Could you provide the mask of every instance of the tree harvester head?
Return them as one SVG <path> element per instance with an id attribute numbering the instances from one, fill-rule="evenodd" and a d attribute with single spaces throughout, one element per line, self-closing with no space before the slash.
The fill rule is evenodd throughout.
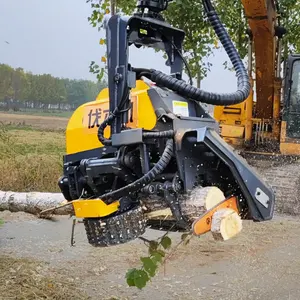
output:
<path id="1" fill-rule="evenodd" d="M 109 18 L 106 24 L 108 88 L 100 92 L 98 98 L 79 107 L 70 118 L 66 134 L 67 152 L 64 156 L 64 173 L 58 183 L 66 200 L 72 201 L 76 217 L 83 219 L 89 243 L 95 246 L 108 246 L 127 242 L 141 236 L 151 221 L 150 214 L 159 211 L 170 211 L 170 219 L 176 227 L 185 230 L 195 229 L 196 216 L 200 217 L 204 207 L 201 189 L 211 186 L 217 188 L 223 193 L 225 202 L 234 199 L 234 205 L 242 218 L 263 221 L 272 219 L 274 206 L 274 193 L 238 154 L 219 137 L 219 125 L 204 109 L 200 103 L 216 105 L 231 105 L 245 101 L 251 91 L 247 72 L 235 48 L 210 1 L 203 1 L 208 20 L 222 43 L 237 73 L 238 88 L 235 93 L 219 94 L 202 91 L 185 82 L 182 78 L 184 60 L 182 50 L 185 34 L 182 30 L 173 27 L 165 21 L 160 13 L 167 8 L 169 0 L 142 0 L 137 3 L 137 11 L 130 17 L 114 15 Z M 170 68 L 170 75 L 165 74 L 157 70 L 133 67 L 129 62 L 129 49 L 133 46 L 140 47 L 145 46 L 164 50 L 168 57 L 167 64 Z"/>

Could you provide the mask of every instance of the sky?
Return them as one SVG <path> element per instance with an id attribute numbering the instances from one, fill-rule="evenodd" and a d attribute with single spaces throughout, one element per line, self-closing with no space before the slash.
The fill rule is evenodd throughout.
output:
<path id="1" fill-rule="evenodd" d="M 95 80 L 95 75 L 89 72 L 89 65 L 91 61 L 100 62 L 104 49 L 99 44 L 99 40 L 104 34 L 91 26 L 87 19 L 91 12 L 90 4 L 83 0 L 53 0 L 49 1 L 43 0 L 0 0 L 0 63 L 8 64 L 14 68 L 20 67 L 35 74 L 47 73 L 57 77 L 62 77 L 76 79 L 86 79 Z M 234 92 L 236 88 L 236 78 L 234 73 L 224 69 L 222 63 L 228 58 L 223 51 L 218 50 L 210 60 L 213 65 L 212 69 L 207 78 L 202 81 L 201 88 L 208 91 L 220 92 Z M 131 47 L 129 61 L 135 67 L 141 67 L 154 68 L 169 73 L 161 54 L 154 53 L 153 49 L 138 49 Z"/>

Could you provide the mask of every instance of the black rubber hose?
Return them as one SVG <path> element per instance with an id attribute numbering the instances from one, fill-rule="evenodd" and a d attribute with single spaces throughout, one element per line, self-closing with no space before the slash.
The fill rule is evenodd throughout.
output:
<path id="1" fill-rule="evenodd" d="M 163 73 L 154 69 L 148 70 L 148 78 L 160 85 L 168 88 L 184 96 L 200 102 L 215 105 L 231 105 L 240 103 L 246 100 L 250 93 L 251 87 L 249 77 L 246 69 L 226 30 L 220 20 L 217 13 L 213 10 L 207 12 L 208 19 L 212 26 L 216 34 L 219 38 L 223 46 L 233 65 L 237 75 L 237 84 L 238 88 L 236 92 L 230 93 L 219 94 L 203 91 L 171 76 Z M 143 74 L 147 74 L 147 70 L 143 69 Z"/>
<path id="2" fill-rule="evenodd" d="M 154 132 L 147 132 L 143 133 L 143 138 L 170 138 L 174 136 L 174 131 L 172 130 L 166 130 L 168 131 Z"/>
<path id="3" fill-rule="evenodd" d="M 115 118 L 119 111 L 117 107 L 100 125 L 98 129 L 98 134 L 97 132 L 98 139 L 103 145 L 107 146 L 111 146 L 112 144 L 112 143 L 111 139 L 108 139 L 104 137 L 104 132 L 105 128 L 109 125 L 111 125 L 111 123 Z"/>
<path id="4" fill-rule="evenodd" d="M 99 198 L 103 200 L 108 204 L 109 204 L 122 197 L 131 193 L 139 190 L 146 185 L 150 183 L 155 179 L 157 175 L 161 174 L 165 169 L 169 163 L 173 155 L 173 138 L 166 141 L 166 146 L 162 155 L 158 162 L 154 166 L 150 171 L 134 182 L 117 190 L 107 193 L 99 197 Z"/>
<path id="5" fill-rule="evenodd" d="M 100 125 L 98 129 L 98 139 L 103 145 L 107 146 L 111 146 L 113 144 L 112 143 L 111 139 L 108 139 L 104 137 L 104 131 L 107 126 L 113 121 L 116 116 L 116 115 L 118 112 L 117 108 L 112 114 L 108 116 L 108 118 L 103 121 Z M 147 139 L 152 138 L 170 138 L 174 136 L 174 131 L 172 130 L 166 130 L 168 131 L 156 132 L 147 132 L 143 133 L 143 138 Z"/>

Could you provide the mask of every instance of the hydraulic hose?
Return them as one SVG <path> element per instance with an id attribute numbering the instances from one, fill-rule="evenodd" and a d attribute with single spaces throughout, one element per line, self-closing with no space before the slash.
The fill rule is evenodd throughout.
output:
<path id="1" fill-rule="evenodd" d="M 167 139 L 166 146 L 162 155 L 158 162 L 154 166 L 152 169 L 140 178 L 132 183 L 119 189 L 105 194 L 99 197 L 100 199 L 104 200 L 108 204 L 112 203 L 116 199 L 118 199 L 133 192 L 140 190 L 144 186 L 148 184 L 153 181 L 156 177 L 163 172 L 169 163 L 172 157 L 173 153 L 173 139 Z"/>
<path id="2" fill-rule="evenodd" d="M 166 87 L 174 91 L 183 96 L 188 97 L 196 101 L 197 101 L 213 105 L 231 105 L 240 103 L 246 100 L 250 93 L 251 87 L 249 77 L 246 69 L 226 30 L 209 0 L 204 0 L 204 5 L 209 21 L 222 44 L 233 65 L 237 75 L 237 91 L 233 93 L 226 93 L 220 94 L 203 91 L 171 76 L 153 69 L 148 70 L 142 69 L 143 75 L 153 81 L 158 85 Z M 141 69 L 133 69 L 136 71 L 141 71 Z"/>
<path id="3" fill-rule="evenodd" d="M 147 132 L 143 133 L 143 138 L 170 138 L 174 136 L 174 131 L 172 130 L 166 130 L 168 131 L 154 132 Z"/>
<path id="4" fill-rule="evenodd" d="M 109 125 L 111 125 L 111 123 L 115 118 L 119 111 L 117 107 L 100 125 L 98 129 L 98 134 L 97 132 L 98 139 L 103 145 L 107 146 L 111 146 L 112 144 L 112 143 L 111 139 L 108 139 L 104 137 L 104 132 L 105 128 Z"/>
<path id="5" fill-rule="evenodd" d="M 103 145 L 110 146 L 112 145 L 112 143 L 111 139 L 108 139 L 104 137 L 104 131 L 107 126 L 110 125 L 113 120 L 116 116 L 118 112 L 117 108 L 113 113 L 108 116 L 108 118 L 103 121 L 100 125 L 98 129 L 98 135 L 97 133 L 98 139 Z M 144 132 L 143 134 L 143 138 L 147 139 L 156 138 L 170 138 L 174 136 L 174 131 L 172 130 L 166 130 L 168 131 L 156 132 Z"/>

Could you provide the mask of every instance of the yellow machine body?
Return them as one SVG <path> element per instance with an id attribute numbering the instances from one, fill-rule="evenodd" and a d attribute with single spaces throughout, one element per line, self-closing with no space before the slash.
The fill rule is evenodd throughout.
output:
<path id="1" fill-rule="evenodd" d="M 286 155 L 300 155 L 300 140 L 298 139 L 292 139 L 287 137 L 286 134 L 286 129 L 287 125 L 285 121 L 283 121 L 281 122 L 280 141 L 280 150 L 281 154 Z"/>
<path id="2" fill-rule="evenodd" d="M 109 105 L 108 88 L 104 88 L 98 95 L 95 101 L 92 101 L 84 104 L 77 108 L 69 120 L 66 131 L 66 154 L 68 155 L 99 148 L 103 146 L 99 141 L 97 135 L 99 125 L 102 123 L 109 113 Z M 150 99 L 147 92 L 150 87 L 143 80 L 138 80 L 136 83 L 136 87 L 132 89 L 131 94 L 132 109 L 129 112 L 129 121 L 128 125 L 132 128 L 142 128 L 146 130 L 152 130 L 156 124 L 157 119 Z M 105 137 L 110 137 L 110 128 L 107 127 L 104 133 Z"/>
<path id="3" fill-rule="evenodd" d="M 99 126 L 107 116 L 109 112 L 109 105 L 108 88 L 104 88 L 98 95 L 95 101 L 88 102 L 77 108 L 69 120 L 66 131 L 66 154 L 69 155 L 78 153 L 103 147 L 97 136 Z M 132 128 L 142 128 L 150 131 L 156 124 L 156 115 L 147 92 L 150 87 L 144 82 L 139 79 L 136 83 L 136 87 L 132 89 L 131 94 L 132 109 L 129 112 L 129 120 L 128 125 Z M 101 199 L 90 199 L 88 200 L 80 199 L 72 202 L 76 218 L 95 218 L 104 217 L 114 213 L 119 209 L 119 200 L 107 206 Z M 110 137 L 110 127 L 108 126 L 104 133 L 105 137 Z"/>
<path id="4" fill-rule="evenodd" d="M 108 205 L 103 201 L 100 199 L 79 199 L 81 200 L 76 200 L 72 202 L 74 210 L 75 216 L 78 218 L 99 218 L 108 216 L 117 211 L 119 207 L 119 201 L 116 201 Z"/>
<path id="5" fill-rule="evenodd" d="M 227 143 L 237 146 L 241 146 L 244 144 L 245 134 L 245 129 L 247 120 L 246 117 L 246 103 L 241 103 L 243 104 L 239 104 L 231 106 L 224 106 L 226 107 L 219 106 L 215 107 L 214 112 L 214 118 L 219 122 L 220 126 L 220 133 L 221 135 Z"/>

